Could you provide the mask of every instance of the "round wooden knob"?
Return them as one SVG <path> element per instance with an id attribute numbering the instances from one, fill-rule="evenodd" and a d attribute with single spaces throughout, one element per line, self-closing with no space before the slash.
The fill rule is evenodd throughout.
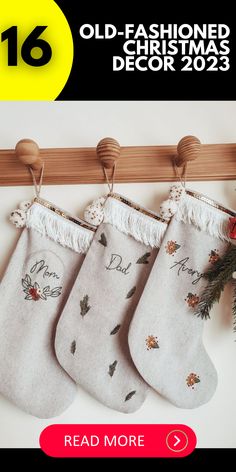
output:
<path id="1" fill-rule="evenodd" d="M 41 169 L 43 165 L 43 161 L 40 157 L 40 151 L 38 146 L 37 143 L 30 139 L 24 139 L 20 141 L 16 145 L 15 149 L 17 158 L 25 165 L 29 165 L 32 169 L 36 171 Z"/>
<path id="2" fill-rule="evenodd" d="M 197 158 L 201 148 L 201 143 L 199 139 L 197 137 L 193 136 L 186 136 L 180 140 L 177 147 L 177 151 L 176 164 L 178 167 L 182 166 L 189 161 L 195 160 Z"/>
<path id="3" fill-rule="evenodd" d="M 101 140 L 97 146 L 97 154 L 103 166 L 107 169 L 113 168 L 114 165 L 119 158 L 120 156 L 121 151 L 119 143 L 114 139 L 109 137 Z"/>

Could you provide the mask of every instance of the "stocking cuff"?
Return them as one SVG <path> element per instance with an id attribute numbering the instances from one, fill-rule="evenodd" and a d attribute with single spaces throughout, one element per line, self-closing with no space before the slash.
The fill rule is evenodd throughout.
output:
<path id="1" fill-rule="evenodd" d="M 60 244 L 61 246 L 69 248 L 78 253 L 86 253 L 89 248 L 93 238 L 96 228 L 80 219 L 72 216 L 63 210 L 60 209 L 51 203 L 40 198 L 35 198 L 33 204 L 28 211 L 27 214 L 26 226 L 35 230 L 43 236 L 51 239 Z"/>
<path id="2" fill-rule="evenodd" d="M 163 238 L 168 224 L 166 221 L 157 214 L 148 210 L 118 194 L 110 194 L 105 204 L 104 211 L 104 222 L 112 224 L 115 227 L 120 231 L 131 236 L 138 241 L 148 246 L 155 247 L 160 247 Z"/>
<path id="3" fill-rule="evenodd" d="M 225 241 L 231 241 L 229 234 L 229 217 L 235 217 L 236 213 L 232 210 L 224 207 L 219 203 L 200 193 L 190 190 L 186 190 L 186 193 L 182 197 L 178 206 L 178 210 L 175 216 L 176 220 L 192 224 L 200 230 L 206 232 L 210 235 Z"/>

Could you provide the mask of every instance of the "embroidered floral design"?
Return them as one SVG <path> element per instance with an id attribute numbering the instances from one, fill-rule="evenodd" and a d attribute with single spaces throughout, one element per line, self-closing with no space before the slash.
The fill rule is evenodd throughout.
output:
<path id="1" fill-rule="evenodd" d="M 136 393 L 136 391 L 131 391 L 130 394 L 129 392 L 125 398 L 125 402 L 130 400 Z"/>
<path id="2" fill-rule="evenodd" d="M 117 363 L 118 363 L 117 360 L 115 361 L 110 365 L 109 364 L 109 369 L 108 373 L 110 377 L 113 377 L 114 374 L 116 369 Z"/>
<path id="3" fill-rule="evenodd" d="M 119 324 L 116 326 L 115 327 L 110 333 L 110 335 L 114 335 L 118 333 L 120 329 L 121 325 Z"/>
<path id="4" fill-rule="evenodd" d="M 181 247 L 176 241 L 170 240 L 172 241 L 168 241 L 165 247 L 166 251 L 166 253 L 170 255 L 174 255 L 174 253 Z"/>
<path id="5" fill-rule="evenodd" d="M 188 293 L 187 298 L 185 300 L 189 307 L 191 308 L 195 308 L 198 304 L 200 299 L 199 298 L 196 294 Z"/>
<path id="6" fill-rule="evenodd" d="M 193 389 L 194 389 L 194 385 L 200 382 L 200 379 L 198 375 L 194 373 L 190 373 L 186 379 L 187 386 L 192 388 Z"/>
<path id="7" fill-rule="evenodd" d="M 88 295 L 85 295 L 83 299 L 80 302 L 80 313 L 82 317 L 82 318 L 88 313 L 91 308 L 91 306 L 89 306 L 88 301 L 89 303 L 89 299 Z"/>
<path id="8" fill-rule="evenodd" d="M 214 264 L 219 261 L 220 257 L 219 255 L 219 251 L 215 249 L 213 251 L 212 249 L 209 255 L 209 262 L 213 264 Z"/>
<path id="9" fill-rule="evenodd" d="M 126 299 L 130 299 L 134 294 L 136 291 L 136 286 L 132 288 L 128 293 L 126 297 Z"/>
<path id="10" fill-rule="evenodd" d="M 154 335 L 149 335 L 146 339 L 145 343 L 146 341 L 147 350 L 155 349 L 159 348 L 158 341 L 157 342 L 157 337 L 152 336 Z"/>
<path id="11" fill-rule="evenodd" d="M 70 351 L 72 355 L 74 355 L 76 351 L 76 341 L 74 340 L 71 344 Z"/>
<path id="12" fill-rule="evenodd" d="M 148 264 L 149 262 L 148 258 L 149 259 L 151 255 L 151 252 L 148 252 L 146 253 L 141 257 L 137 260 L 136 264 Z"/>
<path id="13" fill-rule="evenodd" d="M 105 247 L 107 247 L 107 241 L 106 237 L 104 233 L 101 233 L 100 240 L 98 242 Z"/>
<path id="14" fill-rule="evenodd" d="M 33 285 L 31 278 L 27 273 L 25 277 L 22 281 L 23 290 L 26 295 L 24 300 L 29 300 L 38 301 L 41 299 L 46 301 L 49 297 L 56 297 L 60 296 L 62 291 L 62 287 L 56 287 L 52 289 L 51 289 L 49 285 L 45 287 L 42 289 L 36 281 Z"/>

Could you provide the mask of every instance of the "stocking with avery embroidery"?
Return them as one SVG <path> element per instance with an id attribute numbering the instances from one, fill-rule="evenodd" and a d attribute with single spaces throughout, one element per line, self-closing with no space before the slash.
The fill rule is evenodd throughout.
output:
<path id="1" fill-rule="evenodd" d="M 216 390 L 217 382 L 217 372 L 207 353 L 202 341 L 203 327 L 203 319 L 194 315 L 202 291 L 206 282 L 203 276 L 206 270 L 214 265 L 224 254 L 229 244 L 228 227 L 229 215 L 234 216 L 234 212 L 225 208 L 221 205 L 207 197 L 191 190 L 187 190 L 182 196 L 178 208 L 169 225 L 143 294 L 138 305 L 129 330 L 129 346 L 132 358 L 139 372 L 149 385 L 179 408 L 195 408 L 209 401 Z"/>

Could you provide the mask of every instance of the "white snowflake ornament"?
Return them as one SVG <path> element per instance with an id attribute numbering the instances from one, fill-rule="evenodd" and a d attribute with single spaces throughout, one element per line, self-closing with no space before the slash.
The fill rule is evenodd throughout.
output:
<path id="1" fill-rule="evenodd" d="M 104 197 L 100 197 L 100 198 L 94 201 L 85 209 L 84 214 L 84 218 L 86 222 L 95 226 L 99 226 L 102 222 L 104 218 L 104 212 L 103 207 L 105 202 L 105 198 Z"/>
<path id="2" fill-rule="evenodd" d="M 27 211 L 30 207 L 32 204 L 32 202 L 30 201 L 24 200 L 26 201 L 22 201 L 19 206 L 19 209 L 25 211 Z"/>
<path id="3" fill-rule="evenodd" d="M 18 228 L 22 228 L 25 226 L 26 222 L 26 213 L 25 211 L 20 209 L 16 209 L 11 213 L 10 218 L 9 218 L 12 223 Z"/>
<path id="4" fill-rule="evenodd" d="M 178 202 L 184 194 L 185 193 L 185 189 L 184 189 L 183 185 L 179 184 L 174 184 L 170 189 L 170 193 L 169 197 L 170 199 Z"/>

